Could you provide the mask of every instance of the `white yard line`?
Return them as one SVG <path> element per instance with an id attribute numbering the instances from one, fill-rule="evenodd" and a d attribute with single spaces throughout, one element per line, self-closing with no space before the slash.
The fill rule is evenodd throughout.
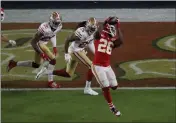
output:
<path id="1" fill-rule="evenodd" d="M 3 53 L 3 52 L 0 54 L 7 55 L 9 57 L 7 58 L 6 59 L 1 61 L 1 66 L 7 63 L 7 62 L 15 57 L 16 56 L 10 53 Z"/>
<path id="2" fill-rule="evenodd" d="M 85 88 L 61 88 L 57 89 L 47 88 L 1 88 L 1 91 L 62 91 L 60 90 L 67 91 L 65 90 L 70 91 L 82 90 Z M 120 90 L 172 90 L 174 89 L 175 91 L 176 87 L 121 87 L 117 89 L 117 91 Z M 92 89 L 96 90 L 100 90 L 102 88 L 96 87 L 92 88 Z"/>

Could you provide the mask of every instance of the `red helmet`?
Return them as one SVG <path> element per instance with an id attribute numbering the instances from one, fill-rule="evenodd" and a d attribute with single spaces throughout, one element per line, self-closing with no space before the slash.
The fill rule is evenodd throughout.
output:
<path id="1" fill-rule="evenodd" d="M 1 9 L 1 21 L 3 21 L 5 17 L 4 9 L 2 7 Z"/>
<path id="2" fill-rule="evenodd" d="M 104 32 L 108 34 L 112 37 L 115 37 L 116 35 L 116 27 L 113 25 L 108 24 L 104 25 L 103 33 Z"/>

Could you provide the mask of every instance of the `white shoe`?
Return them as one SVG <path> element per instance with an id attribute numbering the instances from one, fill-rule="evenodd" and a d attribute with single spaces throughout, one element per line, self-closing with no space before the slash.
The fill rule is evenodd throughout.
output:
<path id="1" fill-rule="evenodd" d="M 42 67 L 42 68 L 37 74 L 35 77 L 35 79 L 39 79 L 42 75 L 46 74 L 47 70 L 47 68 L 46 67 Z"/>
<path id="2" fill-rule="evenodd" d="M 117 116 L 121 116 L 121 114 L 120 111 L 116 112 L 115 116 L 116 115 Z"/>
<path id="3" fill-rule="evenodd" d="M 98 95 L 98 93 L 90 88 L 84 88 L 84 94 L 93 95 L 93 96 Z"/>

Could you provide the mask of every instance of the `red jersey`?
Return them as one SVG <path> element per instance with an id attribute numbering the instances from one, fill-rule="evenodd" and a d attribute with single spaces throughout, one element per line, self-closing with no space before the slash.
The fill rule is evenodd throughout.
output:
<path id="1" fill-rule="evenodd" d="M 93 63 L 95 65 L 103 66 L 106 67 L 110 65 L 110 58 L 112 51 L 113 46 L 114 44 L 112 40 L 113 40 L 113 39 L 109 37 L 106 33 L 102 32 L 101 35 L 100 39 L 94 41 L 95 51 L 95 53 Z"/>

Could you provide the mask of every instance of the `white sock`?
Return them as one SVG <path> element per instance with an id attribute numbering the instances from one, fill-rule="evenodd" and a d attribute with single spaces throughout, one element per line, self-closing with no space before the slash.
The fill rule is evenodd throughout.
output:
<path id="1" fill-rule="evenodd" d="M 32 61 L 18 61 L 17 63 L 17 67 L 18 66 L 31 67 L 32 67 Z"/>
<path id="2" fill-rule="evenodd" d="M 53 81 L 53 71 L 55 66 L 50 64 L 48 66 L 48 82 Z"/>
<path id="3" fill-rule="evenodd" d="M 86 85 L 85 88 L 90 88 L 91 86 L 91 81 L 86 81 Z"/>
<path id="4" fill-rule="evenodd" d="M 45 60 L 40 66 L 38 69 L 42 69 L 44 67 L 48 68 L 49 64 L 49 63 L 50 62 Z"/>

